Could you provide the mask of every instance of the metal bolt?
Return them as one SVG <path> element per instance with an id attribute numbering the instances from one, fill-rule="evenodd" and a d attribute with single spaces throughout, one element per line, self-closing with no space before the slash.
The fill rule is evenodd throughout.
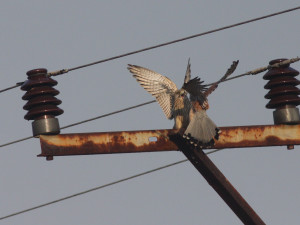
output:
<path id="1" fill-rule="evenodd" d="M 46 156 L 46 160 L 49 161 L 53 160 L 53 156 Z"/>

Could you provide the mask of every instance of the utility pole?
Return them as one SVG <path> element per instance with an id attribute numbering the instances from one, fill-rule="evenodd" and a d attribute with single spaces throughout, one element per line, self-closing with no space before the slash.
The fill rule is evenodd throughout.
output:
<path id="1" fill-rule="evenodd" d="M 47 69 L 37 69 L 27 72 L 28 77 L 28 81 L 23 84 L 21 89 L 28 91 L 22 98 L 29 101 L 23 108 L 29 111 L 24 118 L 28 120 L 35 120 L 32 124 L 33 132 L 34 136 L 39 136 L 41 145 L 42 153 L 38 156 L 44 156 L 48 160 L 52 160 L 54 156 L 122 153 L 164 151 L 181 150 L 183 153 L 208 182 L 223 199 L 244 224 L 254 224 L 258 225 L 265 224 L 262 220 L 229 182 L 221 172 L 206 155 L 203 150 L 196 149 L 190 145 L 174 130 L 167 129 L 163 130 L 128 131 L 76 134 L 59 134 L 60 132 L 58 121 L 55 117 L 64 112 L 56 106 L 62 102 L 54 97 L 60 92 L 52 88 L 57 82 L 47 76 Z M 287 59 L 278 59 L 270 61 L 270 68 L 263 78 L 270 81 L 264 87 L 271 90 L 264 97 L 270 100 L 266 107 L 273 110 L 274 125 L 241 126 L 231 127 L 220 127 L 221 133 L 213 148 L 215 149 L 226 148 L 259 147 L 268 146 L 286 146 L 290 150 L 294 148 L 294 145 L 300 145 L 300 119 L 299 110 L 296 106 L 300 105 L 300 90 L 296 87 L 300 82 L 295 77 L 300 73 L 289 66 L 289 63 L 284 63 Z"/>

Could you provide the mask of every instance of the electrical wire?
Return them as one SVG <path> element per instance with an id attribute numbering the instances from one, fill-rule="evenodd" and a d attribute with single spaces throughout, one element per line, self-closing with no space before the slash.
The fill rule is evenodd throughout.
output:
<path id="1" fill-rule="evenodd" d="M 87 67 L 109 61 L 120 58 L 139 53 L 161 47 L 173 44 L 190 39 L 202 36 L 235 27 L 267 18 L 286 13 L 300 9 L 300 6 L 294 8 L 270 14 L 265 16 L 259 17 L 245 21 L 205 32 L 164 43 L 124 54 L 105 59 L 98 61 L 75 67 L 68 69 L 64 69 L 50 73 L 48 73 L 48 76 L 55 76 L 70 72 L 71 71 Z M 11 217 L 34 210 L 43 207 L 56 203 L 88 193 L 97 190 L 110 186 L 145 175 L 188 161 L 187 159 L 176 162 L 144 172 L 113 182 L 100 186 L 62 198 L 43 204 L 24 210 L 2 217 L 0 219 L 1 220 Z M 74 126 L 88 122 L 101 118 L 126 111 L 135 108 L 150 104 L 155 102 L 155 100 L 144 103 L 123 109 L 86 120 L 65 126 L 60 129 L 68 128 Z M 262 71 L 253 71 L 255 70 L 233 77 L 229 78 L 224 81 L 226 81 L 238 78 L 246 75 L 255 74 L 262 72 Z M 1 90 L 0 89 L 0 93 L 13 89 L 22 85 L 25 82 L 20 82 L 15 85 Z M 0 145 L 2 147 L 16 143 L 26 140 L 30 139 L 34 136 L 30 136 L 6 144 Z M 206 153 L 210 154 L 223 149 L 219 149 Z M 265 68 L 264 71 L 270 67 Z"/>
<path id="2" fill-rule="evenodd" d="M 60 128 L 61 130 L 64 129 L 68 128 L 85 123 L 98 119 L 106 117 L 123 112 L 136 108 L 144 106 L 148 104 L 150 104 L 155 102 L 157 101 L 153 100 L 151 101 L 150 101 L 140 104 L 129 107 L 119 110 L 115 111 L 105 114 L 95 117 L 85 120 L 71 124 L 64 126 Z M 32 138 L 35 136 L 30 136 L 23 138 L 10 142 L 9 142 L 5 144 L 0 145 L 0 148 L 3 147 L 10 145 L 27 140 Z"/>
<path id="3" fill-rule="evenodd" d="M 15 85 L 4 89 L 0 90 L 0 93 L 7 91 L 11 89 L 13 89 L 22 85 L 24 82 L 20 82 Z"/>
<path id="4" fill-rule="evenodd" d="M 64 129 L 78 125 L 88 122 L 98 119 L 110 116 L 116 114 L 126 111 L 136 108 L 144 106 L 148 104 L 150 104 L 156 102 L 156 100 L 151 100 L 153 101 L 150 101 L 140 104 L 126 108 L 112 112 L 99 116 L 85 120 L 75 123 L 62 127 L 61 129 Z"/>
<path id="5" fill-rule="evenodd" d="M 175 40 L 167 42 L 153 46 L 130 52 L 112 57 L 97 61 L 79 66 L 67 69 L 63 69 L 56 71 L 50 72 L 49 71 L 48 76 L 55 76 L 60 75 L 79 69 L 87 67 L 98 64 L 117 59 L 131 55 L 154 49 L 157 48 L 173 44 L 187 40 L 198 37 L 224 30 L 239 26 L 253 22 L 261 20 L 268 18 L 300 9 L 300 6 L 293 8 L 266 15 L 241 22 L 234 24 L 215 29 L 201 33 Z M 20 82 L 15 85 L 1 90 L 0 89 L 0 93 L 10 90 L 17 87 L 21 86 L 24 82 Z"/>
<path id="6" fill-rule="evenodd" d="M 274 65 L 270 65 L 263 67 L 257 68 L 242 74 L 231 77 L 224 80 L 220 83 L 224 82 L 239 78 L 244 76 L 251 75 L 256 75 L 265 71 L 269 70 L 273 68 L 277 68 L 282 66 L 294 63 L 300 61 L 300 57 L 296 57 L 296 58 L 287 59 L 281 62 L 273 64 Z M 212 82 L 214 83 L 205 84 L 208 86 L 212 85 L 217 82 Z"/>
<path id="7" fill-rule="evenodd" d="M 19 142 L 21 142 L 27 140 L 28 140 L 34 137 L 35 136 L 30 136 L 23 138 L 10 142 L 0 145 L 0 148 L 3 147 L 10 145 L 15 144 Z"/>
<path id="8" fill-rule="evenodd" d="M 259 73 L 263 72 L 269 69 L 289 64 L 294 63 L 300 61 L 300 57 L 298 57 L 294 58 L 288 59 L 279 63 L 258 68 L 239 75 L 228 78 L 225 80 L 221 82 L 223 82 L 239 78 L 248 75 L 255 75 Z M 152 100 L 147 102 L 136 105 L 119 110 L 105 114 L 95 117 L 85 120 L 61 127 L 61 129 L 65 129 L 68 128 L 85 123 L 102 118 L 110 116 L 116 114 L 133 109 L 147 105 L 156 102 L 156 100 Z M 30 139 L 34 137 L 35 136 L 30 136 L 28 137 L 27 137 L 0 145 L 0 148 Z M 207 86 L 214 84 L 216 82 L 212 82 L 214 83 L 207 84 Z"/>
<path id="9" fill-rule="evenodd" d="M 164 169 L 189 161 L 187 160 L 189 159 L 185 159 L 169 164 L 144 172 L 131 176 L 122 179 L 103 185 L 96 187 L 71 195 L 46 203 L 24 210 L 14 213 L 10 214 L 6 216 L 0 217 L 0 221 L 1 220 L 31 211 L 37 209 L 50 205 L 69 199 L 94 191 L 107 187 L 120 183 L 139 177 Z M 211 154 L 224 149 L 215 149 L 205 154 Z"/>
<path id="10" fill-rule="evenodd" d="M 300 6 L 286 10 L 281 11 L 263 16 L 255 18 L 241 22 L 226 26 L 208 31 L 190 36 L 175 40 L 167 42 L 153 46 L 138 50 L 134 51 L 124 54 L 105 59 L 94 62 L 79 66 L 67 69 L 63 69 L 58 71 L 51 72 L 47 75 L 51 76 L 55 76 L 59 75 L 83 68 L 98 64 L 109 61 L 124 57 L 135 54 L 150 50 L 161 47 L 173 44 L 184 41 L 190 39 L 206 35 L 220 31 L 243 25 L 249 23 L 257 21 L 271 17 L 286 13 L 300 9 Z"/>

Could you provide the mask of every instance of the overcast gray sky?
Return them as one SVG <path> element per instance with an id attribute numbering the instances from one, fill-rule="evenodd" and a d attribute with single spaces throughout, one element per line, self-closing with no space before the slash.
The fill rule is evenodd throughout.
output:
<path id="1" fill-rule="evenodd" d="M 43 67 L 50 71 L 73 67 L 228 25 L 294 7 L 299 6 L 299 1 L 181 1 L 140 1 L 136 0 L 122 1 L 35 1 L 31 0 L 23 1 L 3 0 L 0 9 L 0 36 L 1 90 L 26 79 L 26 72 L 31 69 Z M 299 57 L 299 32 L 300 10 L 289 13 L 242 26 L 75 71 L 55 78 L 59 84 L 55 87 L 61 92 L 58 98 L 62 100 L 61 108 L 66 112 L 58 118 L 62 126 L 151 100 L 151 96 L 142 89 L 126 69 L 128 63 L 147 67 L 170 77 L 179 87 L 182 83 L 188 58 L 191 58 L 192 76 L 199 76 L 209 83 L 217 80 L 234 60 L 241 60 L 235 75 L 269 64 L 270 59 Z M 190 163 L 186 162 L 176 166 L 30 212 L 0 221 L 0 224 L 65 224 L 105 224 L 124 225 L 141 224 L 146 225 L 169 224 L 175 225 L 190 224 L 242 224 L 235 215 Z M 0 217 L 31 207 L 186 158 L 181 152 L 172 152 L 56 157 L 51 161 L 36 157 L 40 152 L 39 139 L 32 139 L 0 149 Z M 267 224 L 299 224 L 300 191 L 300 156 L 299 147 L 295 146 L 295 151 L 287 151 L 285 147 L 229 149 L 210 155 L 212 160 Z M 218 126 L 232 126 L 273 124 L 272 110 L 264 108 L 268 101 L 263 96 L 268 92 L 263 87 L 266 83 L 260 74 L 224 83 L 209 97 L 210 107 L 208 113 Z M 143 107 L 64 130 L 61 133 L 75 133 L 132 130 L 165 129 L 173 127 L 173 122 L 166 119 L 158 104 L 154 103 Z M 22 108 L 25 103 L 21 98 L 24 93 L 18 88 L 0 94 L 1 109 L 1 127 L 0 144 L 32 135 L 31 122 L 22 119 L 26 113 Z M 291 66 L 300 71 L 300 63 L 295 63 Z"/>

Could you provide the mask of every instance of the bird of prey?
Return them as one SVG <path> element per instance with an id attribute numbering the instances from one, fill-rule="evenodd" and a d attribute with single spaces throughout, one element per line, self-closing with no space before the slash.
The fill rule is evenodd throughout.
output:
<path id="1" fill-rule="evenodd" d="M 173 129 L 178 129 L 178 132 L 192 144 L 196 146 L 212 146 L 214 143 L 214 139 L 218 139 L 219 130 L 212 120 L 207 116 L 206 111 L 209 107 L 207 96 L 215 90 L 220 82 L 224 81 L 235 70 L 237 63 L 232 65 L 225 75 L 217 82 L 207 88 L 207 85 L 202 85 L 203 82 L 197 77 L 191 80 L 190 59 L 188 63 L 183 86 L 180 90 L 176 86 L 169 78 L 146 68 L 129 64 L 128 69 L 144 89 L 154 96 L 161 107 L 165 115 L 169 119 L 174 119 L 175 123 Z M 188 99 L 187 94 L 190 93 L 190 100 Z"/>
<path id="2" fill-rule="evenodd" d="M 177 88 L 174 82 L 172 82 L 169 78 L 158 73 L 143 67 L 129 64 L 128 69 L 133 75 L 133 76 L 147 92 L 154 96 L 162 109 L 165 115 L 169 119 L 174 119 L 174 125 L 173 129 L 177 129 L 179 133 L 183 134 L 184 131 L 187 127 L 190 121 L 189 118 L 189 113 L 192 106 L 187 96 L 186 90 Z M 190 62 L 188 61 L 187 69 L 185 75 L 184 84 L 188 83 L 191 77 Z"/>
<path id="3" fill-rule="evenodd" d="M 190 122 L 188 126 L 183 135 L 184 138 L 188 140 L 189 143 L 195 146 L 201 147 L 199 148 L 212 146 L 214 143 L 214 139 L 218 139 L 219 129 L 216 125 L 208 116 L 206 111 L 209 107 L 207 98 L 204 93 L 203 88 L 204 85 L 201 85 L 200 79 L 197 77 L 189 81 L 186 85 L 182 86 L 190 95 L 190 99 L 192 106 L 189 114 Z"/>
<path id="4" fill-rule="evenodd" d="M 218 139 L 220 131 L 213 121 L 207 116 L 206 111 L 209 107 L 207 96 L 213 92 L 217 88 L 218 84 L 222 82 L 230 75 L 234 72 L 238 64 L 238 61 L 234 61 L 223 77 L 218 81 L 212 84 L 210 88 L 206 89 L 207 85 L 202 85 L 203 81 L 200 81 L 200 78 L 197 77 L 184 84 L 182 88 L 186 90 L 190 95 L 190 99 L 192 106 L 189 116 L 190 118 L 190 122 L 188 126 L 183 135 L 183 137 L 189 141 L 192 145 L 200 147 L 210 147 L 214 145 L 214 139 Z"/>

